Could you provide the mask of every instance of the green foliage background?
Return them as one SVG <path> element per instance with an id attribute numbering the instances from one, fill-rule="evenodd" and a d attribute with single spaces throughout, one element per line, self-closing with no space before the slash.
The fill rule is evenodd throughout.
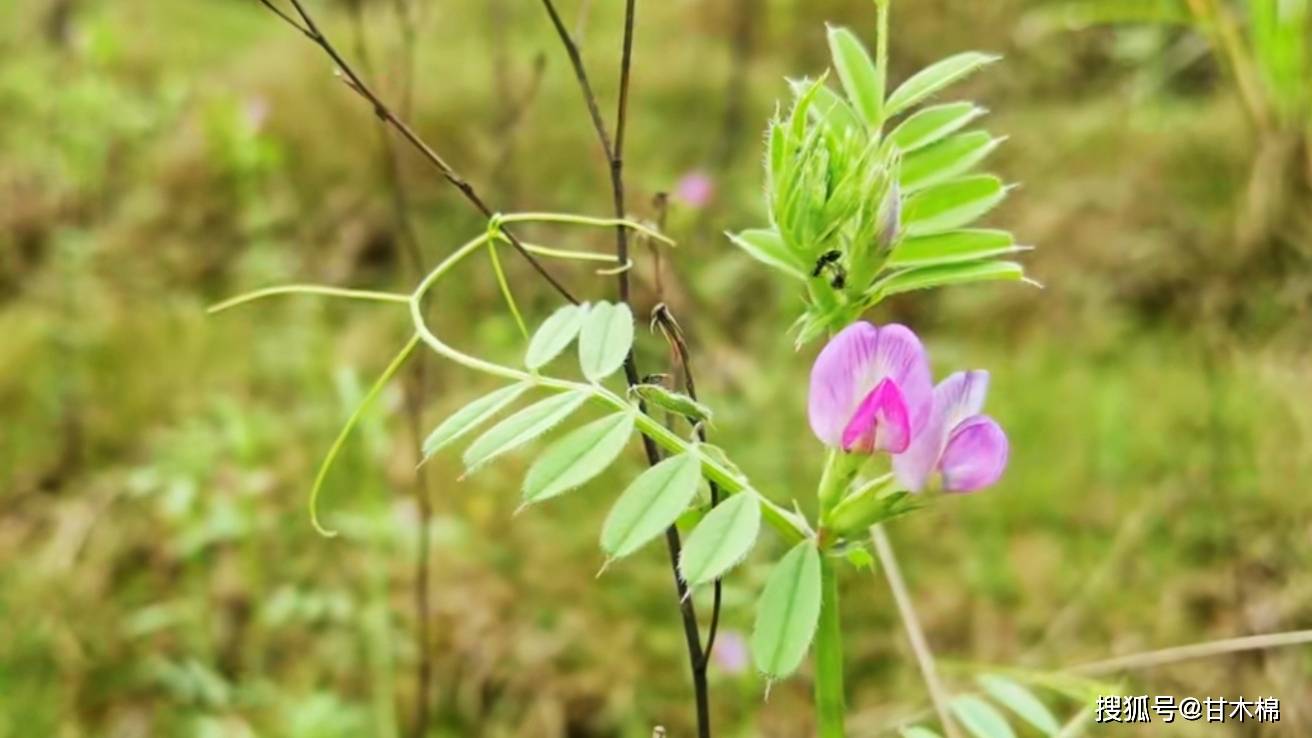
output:
<path id="1" fill-rule="evenodd" d="M 407 329 L 396 309 L 288 298 L 210 319 L 206 305 L 242 290 L 290 280 L 407 290 L 370 113 L 331 73 L 321 56 L 249 0 L 81 0 L 60 27 L 47 0 L 14 0 L 0 12 L 0 736 L 388 736 L 406 734 L 415 697 L 412 586 L 418 516 L 409 491 L 414 460 L 397 386 L 349 444 L 321 501 L 338 540 L 315 536 L 303 508 L 318 458 Z M 989 131 L 1010 136 L 992 168 L 1025 185 L 989 220 L 1042 247 L 1025 259 L 1042 292 L 1007 284 L 895 297 L 875 317 L 905 321 L 927 335 L 938 371 L 981 366 L 994 371 L 990 407 L 1012 436 L 1013 466 L 996 490 L 952 501 L 891 527 L 924 621 L 953 683 L 969 689 L 979 663 L 1053 669 L 1118 654 L 1236 635 L 1296 629 L 1312 622 L 1312 451 L 1307 196 L 1255 239 L 1251 215 L 1272 156 L 1297 170 L 1307 144 L 1255 135 L 1219 66 L 1185 27 L 1128 26 L 1074 31 L 1052 22 L 1050 2 L 894 2 L 894 79 L 954 51 L 978 48 L 1008 57 L 968 83 L 969 94 L 990 108 Z M 694 343 L 701 393 L 716 409 L 715 435 L 766 488 L 808 497 L 822 458 L 804 420 L 806 378 L 815 345 L 796 354 L 784 330 L 798 310 L 792 287 L 744 257 L 720 233 L 762 223 L 760 134 L 789 77 L 822 73 L 828 57 L 822 20 L 845 23 L 873 38 L 873 5 L 863 0 L 641 1 L 628 162 L 632 212 L 652 218 L 651 198 L 694 169 L 713 173 L 717 193 L 705 210 L 672 204 L 665 294 Z M 435 736 L 646 736 L 660 723 L 674 736 L 689 734 L 688 679 L 664 553 L 653 546 L 596 579 L 598 530 L 618 484 L 641 467 L 637 453 L 600 483 L 513 519 L 525 455 L 461 483 L 455 453 L 433 459 Z M 415 124 L 503 209 L 608 211 L 604 166 L 558 43 L 536 3 L 422 1 Z M 1312 721 L 1312 659 L 1305 648 L 1215 658 L 1126 676 L 1129 693 L 1282 698 L 1280 726 L 1154 726 L 1152 735 L 1307 735 Z M 926 702 L 882 577 L 844 580 L 852 735 L 883 735 Z M 811 719 L 806 676 L 776 685 L 765 703 L 759 678 L 715 670 L 716 721 L 725 736 L 804 736 Z M 524 348 L 488 271 L 437 299 L 445 334 L 509 358 Z M 402 157 L 430 260 L 484 227 L 419 160 Z M 620 4 L 593 2 L 583 45 L 602 97 L 613 95 Z M 767 569 L 748 563 L 726 585 L 726 629 L 745 635 Z M 490 385 L 437 361 L 429 426 Z M 365 2 L 362 14 L 375 57 L 393 59 L 398 37 L 386 2 Z M 534 323 L 555 306 L 522 262 L 504 262 Z M 578 248 L 610 249 L 607 235 L 545 229 L 532 235 Z M 658 299 L 645 253 L 635 273 L 640 316 Z M 354 55 L 348 14 L 322 3 L 332 34 Z M 567 269 L 571 284 L 608 298 L 611 280 Z M 640 336 L 649 368 L 665 362 L 659 340 Z M 742 7 L 754 8 L 741 46 Z"/>

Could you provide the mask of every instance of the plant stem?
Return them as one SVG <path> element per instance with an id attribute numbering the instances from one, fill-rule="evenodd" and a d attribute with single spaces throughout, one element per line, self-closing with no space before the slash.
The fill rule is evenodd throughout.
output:
<path id="1" fill-rule="evenodd" d="M 1243 39 L 1233 18 L 1225 7 L 1220 5 L 1214 0 L 1187 0 L 1189 9 L 1195 20 L 1202 28 L 1203 34 L 1214 47 L 1215 52 L 1234 79 L 1240 99 L 1254 126 L 1260 131 L 1268 131 L 1271 127 L 1271 120 L 1261 90 L 1260 81 L 1249 57 L 1245 52 Z"/>
<path id="2" fill-rule="evenodd" d="M 881 117 L 884 98 L 887 92 L 887 85 L 889 50 L 889 20 L 891 0 L 875 0 L 877 8 L 876 73 L 877 98 L 881 109 Z M 875 135 L 881 134 L 882 120 L 880 126 L 875 129 Z"/>
<path id="3" fill-rule="evenodd" d="M 936 713 L 948 738 L 959 738 L 960 734 L 950 715 L 948 697 L 937 672 L 934 656 L 922 629 L 891 544 L 881 525 L 874 525 L 870 530 L 872 540 L 905 628 Z"/>
<path id="4" fill-rule="evenodd" d="M 396 113 L 373 90 L 345 59 L 326 35 L 321 32 L 318 25 L 301 0 L 289 0 L 299 20 L 278 9 L 271 0 L 258 0 L 269 10 L 320 48 L 338 68 L 349 87 L 371 105 L 376 116 L 391 127 L 432 165 L 448 183 L 457 189 L 469 203 L 485 217 L 492 218 L 496 213 L 482 198 L 470 182 L 465 179 L 431 146 L 425 141 Z M 532 255 L 524 248 L 515 233 L 502 231 L 516 250 L 553 289 L 569 302 L 578 304 L 579 300 Z"/>
<path id="5" fill-rule="evenodd" d="M 821 566 L 822 598 L 819 623 L 815 641 L 815 677 L 814 684 L 818 738 L 843 738 L 845 734 L 845 709 L 843 677 L 842 635 L 837 576 L 832 559 L 822 555 Z"/>
<path id="6" fill-rule="evenodd" d="M 653 310 L 653 318 L 660 327 L 671 347 L 675 364 L 681 371 L 685 392 L 694 402 L 698 401 L 695 377 L 691 365 L 691 355 L 679 324 L 666 304 L 660 303 Z M 722 607 L 723 594 L 722 579 L 716 579 L 713 585 L 712 611 L 703 650 L 703 672 L 709 665 L 718 631 Z M 721 502 L 723 495 L 719 485 L 713 480 L 708 480 L 712 509 Z M 708 435 L 704 423 L 698 423 L 696 427 L 696 434 L 702 443 L 708 442 Z"/>
<path id="7" fill-rule="evenodd" d="M 1122 656 L 1069 668 L 1070 673 L 1091 676 L 1104 675 L 1133 670 L 1149 668 L 1184 661 L 1243 651 L 1260 650 L 1278 647 L 1312 643 L 1312 630 L 1303 630 L 1219 640 Z"/>
<path id="8" fill-rule="evenodd" d="M 853 480 L 866 458 L 862 455 L 848 453 L 835 449 L 829 449 L 818 490 L 818 498 L 821 508 L 821 524 L 825 525 L 829 520 L 829 514 L 844 498 Z"/>
<path id="9" fill-rule="evenodd" d="M 552 0 L 543 0 L 544 6 L 570 60 L 599 143 L 608 161 L 615 218 L 623 220 L 626 214 L 623 156 L 628 109 L 637 0 L 626 0 L 620 66 L 620 78 L 614 137 L 612 141 L 603 119 L 578 46 L 572 38 Z M 699 738 L 711 738 L 706 654 L 703 649 L 694 601 L 678 570 L 681 548 L 679 531 L 673 524 L 665 531 L 672 573 L 686 640 L 694 688 Z M 628 228 L 616 224 L 616 259 L 621 265 L 629 262 Z M 629 388 L 638 385 L 640 376 L 634 353 L 630 350 L 624 362 L 624 372 Z M 630 304 L 630 285 L 627 269 L 617 273 L 617 290 L 621 303 Z M 643 443 L 648 462 L 653 466 L 661 460 L 660 451 L 650 435 L 644 434 Z M 647 417 L 645 404 L 639 401 L 639 416 Z"/>

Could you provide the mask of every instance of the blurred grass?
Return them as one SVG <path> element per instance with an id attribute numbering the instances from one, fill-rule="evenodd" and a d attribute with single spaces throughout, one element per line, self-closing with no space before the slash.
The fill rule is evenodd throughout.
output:
<path id="1" fill-rule="evenodd" d="M 413 702 L 412 580 L 416 520 L 399 388 L 353 439 L 324 496 L 328 520 L 345 534 L 332 542 L 312 535 L 303 507 L 315 466 L 342 421 L 404 336 L 405 318 L 392 306 L 341 306 L 296 297 L 207 318 L 205 305 L 243 289 L 294 279 L 404 290 L 368 112 L 330 74 L 321 57 L 250 2 L 82 1 L 66 47 L 42 38 L 44 2 L 0 4 L 0 408 L 0 736 L 313 736 L 402 734 Z M 938 373 L 982 365 L 995 376 L 990 408 L 1011 433 L 1015 457 L 1004 485 L 896 524 L 891 531 L 939 654 L 952 662 L 1052 667 L 1209 638 L 1308 627 L 1312 413 L 1305 318 L 1274 293 L 1309 288 L 1306 272 L 1239 291 L 1268 329 L 1258 333 L 1199 319 L 1199 298 L 1219 283 L 1252 150 L 1239 110 L 1203 60 L 1175 81 L 1148 84 L 1124 32 L 1028 35 L 1025 17 L 1040 2 L 896 4 L 895 62 L 899 76 L 946 51 L 975 47 L 1008 52 L 1007 64 L 971 84 L 996 114 L 989 128 L 1010 135 L 999 168 L 1025 186 L 996 218 L 1041 247 L 1030 262 L 1045 291 L 991 288 L 904 298 L 877 318 L 907 320 L 928 334 Z M 663 552 L 654 547 L 597 579 L 596 537 L 612 485 L 638 467 L 636 456 L 604 482 L 512 521 L 522 457 L 458 483 L 454 459 L 434 461 L 436 736 L 647 736 L 655 723 L 689 734 L 688 683 Z M 711 209 L 674 208 L 670 301 L 694 340 L 702 392 L 718 411 L 715 433 L 761 486 L 780 500 L 806 497 L 818 467 L 803 417 L 805 379 L 815 347 L 796 355 L 783 335 L 796 297 L 730 249 L 718 232 L 759 221 L 759 132 L 787 76 L 822 70 L 824 19 L 871 27 L 867 2 L 764 3 L 744 76 L 744 108 Z M 605 212 L 604 172 L 573 83 L 540 12 L 517 4 L 495 28 L 482 4 L 430 1 L 422 19 L 416 125 L 504 207 Z M 688 170 L 712 167 L 722 149 L 735 1 L 642 4 L 629 161 L 634 213 Z M 882 580 L 848 578 L 852 723 L 866 736 L 925 701 Z M 1130 676 L 1133 693 L 1282 697 L 1284 720 L 1260 735 L 1306 735 L 1312 666 L 1306 650 L 1224 657 Z M 758 678 L 714 672 L 717 723 L 724 735 L 804 736 L 810 711 L 806 679 L 776 685 L 767 704 Z M 520 339 L 483 272 L 441 296 L 436 320 L 461 343 L 512 357 Z M 430 259 L 481 226 L 418 160 L 405 160 Z M 608 100 L 617 4 L 596 3 L 587 25 L 587 57 Z M 746 633 L 764 571 L 760 554 L 726 585 L 726 629 Z M 492 123 L 529 88 L 536 53 L 549 59 L 503 172 L 491 172 L 506 143 Z M 430 424 L 488 386 L 434 360 L 438 384 Z M 507 262 L 527 309 L 540 319 L 552 304 L 521 263 Z M 372 43 L 383 50 L 396 40 L 384 3 L 366 7 Z M 606 250 L 608 236 L 544 229 L 533 236 Z M 1236 726 L 1183 726 L 1153 735 L 1258 735 Z M 639 309 L 655 301 L 651 278 L 639 276 Z M 588 271 L 566 270 L 573 284 L 594 288 Z M 660 347 L 648 340 L 644 365 L 661 365 Z M 350 38 L 344 14 L 333 13 L 332 33 Z M 499 89 L 492 68 L 509 68 L 510 89 Z"/>

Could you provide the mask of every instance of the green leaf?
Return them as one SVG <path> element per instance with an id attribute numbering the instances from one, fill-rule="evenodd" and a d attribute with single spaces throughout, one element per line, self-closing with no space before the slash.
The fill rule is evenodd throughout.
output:
<path id="1" fill-rule="evenodd" d="M 880 299 L 896 294 L 957 284 L 987 281 L 1019 281 L 1024 279 L 1024 269 L 1019 263 L 1004 261 L 981 261 L 922 268 L 896 274 L 879 285 L 875 290 Z"/>
<path id="2" fill-rule="evenodd" d="M 812 111 L 816 118 L 830 125 L 834 130 L 840 134 L 849 129 L 860 130 L 865 127 L 861 120 L 846 100 L 827 86 L 822 86 L 817 91 Z"/>
<path id="3" fill-rule="evenodd" d="M 619 455 L 626 445 L 634 427 L 634 418 L 631 412 L 620 412 L 592 422 L 572 431 L 550 445 L 535 461 L 528 471 L 524 482 L 523 497 L 525 504 L 537 503 L 557 496 L 585 484 L 606 469 Z"/>
<path id="4" fill-rule="evenodd" d="M 783 178 L 787 168 L 789 145 L 788 129 L 778 120 L 772 120 L 769 125 L 769 130 L 767 136 L 767 193 L 770 199 L 774 198 L 777 192 L 779 182 Z"/>
<path id="5" fill-rule="evenodd" d="M 983 700 L 973 696 L 965 695 L 952 700 L 951 709 L 965 729 L 976 738 L 1016 738 L 1014 732 L 1003 716 L 994 708 Z"/>
<path id="6" fill-rule="evenodd" d="M 980 675 L 977 680 L 989 695 L 995 700 L 1008 708 L 1031 725 L 1046 735 L 1052 736 L 1058 734 L 1061 729 L 1059 722 L 1043 703 L 1028 689 L 1022 685 L 1005 677 L 997 675 Z"/>
<path id="7" fill-rule="evenodd" d="M 797 669 L 808 651 L 817 627 L 821 604 L 821 568 L 820 555 L 814 542 L 808 539 L 798 544 L 786 554 L 770 573 L 758 603 L 752 646 L 753 657 L 758 669 L 768 677 L 775 679 L 786 677 Z"/>
<path id="8" fill-rule="evenodd" d="M 884 114 L 886 118 L 890 118 L 925 100 L 945 88 L 959 81 L 985 65 L 998 61 L 1002 57 L 976 52 L 965 52 L 948 58 L 929 66 L 911 77 L 893 92 L 888 99 Z"/>
<path id="9" fill-rule="evenodd" d="M 923 727 L 914 726 L 905 728 L 900 731 L 902 738 L 941 738 L 941 736 L 933 731 Z"/>
<path id="10" fill-rule="evenodd" d="M 581 392 L 565 392 L 547 398 L 527 407 L 499 422 L 475 440 L 465 452 L 463 458 L 468 473 L 472 473 L 488 462 L 535 439 L 558 424 L 575 411 L 588 399 L 589 394 Z"/>
<path id="11" fill-rule="evenodd" d="M 882 122 L 881 111 L 884 92 L 874 64 L 865 46 L 850 30 L 842 27 L 829 27 L 828 40 L 833 62 L 844 89 L 853 107 L 868 125 L 874 126 Z"/>
<path id="12" fill-rule="evenodd" d="M 851 565 L 860 570 L 874 571 L 875 563 L 874 558 L 867 548 L 852 548 L 846 553 L 845 557 Z"/>
<path id="13" fill-rule="evenodd" d="M 1254 57 L 1263 78 L 1271 92 L 1272 104 L 1282 112 L 1292 117 L 1297 116 L 1305 110 L 1308 96 L 1312 90 L 1309 86 L 1308 46 L 1312 41 L 1312 29 L 1308 25 L 1310 3 L 1306 0 L 1253 0 L 1247 3 L 1249 7 L 1249 25 Z"/>
<path id="14" fill-rule="evenodd" d="M 629 555 L 664 531 L 677 520 L 694 498 L 701 479 L 701 462 L 697 453 L 688 452 L 669 458 L 650 468 L 637 478 L 620 497 L 606 518 L 601 535 L 601 547 L 612 561 Z"/>
<path id="15" fill-rule="evenodd" d="M 599 382 L 615 372 L 622 366 L 632 346 L 634 338 L 633 316 L 629 307 L 624 304 L 602 302 L 591 306 L 582 324 L 579 339 L 579 357 L 584 376 L 590 381 Z"/>
<path id="16" fill-rule="evenodd" d="M 739 563 L 755 544 L 760 529 L 761 513 L 759 500 L 753 492 L 745 491 L 730 497 L 711 510 L 686 540 L 680 559 L 680 573 L 690 587 L 696 587 L 716 580 Z"/>
<path id="17" fill-rule="evenodd" d="M 711 422 L 713 414 L 710 408 L 682 393 L 674 392 L 658 384 L 640 384 L 632 387 L 631 391 L 647 403 L 688 419 L 694 422 Z"/>
<path id="18" fill-rule="evenodd" d="M 986 110 L 970 102 L 957 102 L 927 107 L 910 116 L 894 129 L 887 140 L 905 154 L 937 142 L 963 128 L 984 114 Z"/>
<path id="19" fill-rule="evenodd" d="M 901 169 L 901 183 L 903 194 L 908 195 L 928 187 L 964 174 L 988 156 L 1002 142 L 984 131 L 972 131 L 955 135 L 909 155 L 903 159 Z"/>
<path id="20" fill-rule="evenodd" d="M 724 449 L 711 443 L 700 443 L 699 448 L 704 456 L 719 464 L 723 468 L 730 472 L 731 476 L 737 479 L 747 486 L 747 476 L 728 455 Z"/>
<path id="21" fill-rule="evenodd" d="M 513 403 L 529 389 L 530 385 L 526 383 L 519 383 L 498 390 L 477 399 L 461 408 L 437 426 L 426 439 L 423 445 L 423 457 L 425 461 L 441 450 L 491 418 Z"/>
<path id="22" fill-rule="evenodd" d="M 1025 247 L 1017 246 L 1011 233 L 1001 230 L 967 229 L 905 239 L 899 243 L 890 256 L 888 264 L 892 268 L 921 267 L 973 261 L 1024 251 Z"/>
<path id="23" fill-rule="evenodd" d="M 999 178 L 988 175 L 975 175 L 935 185 L 919 192 L 907 199 L 903 216 L 907 236 L 927 235 L 957 229 L 969 224 L 991 211 L 1006 197 L 1007 189 Z"/>
<path id="24" fill-rule="evenodd" d="M 750 229 L 737 234 L 725 233 L 730 240 L 754 259 L 803 281 L 808 279 L 807 273 L 799 258 L 789 249 L 781 235 L 772 229 Z"/>
<path id="25" fill-rule="evenodd" d="M 532 370 L 537 370 L 558 356 L 578 335 L 583 319 L 587 313 L 587 305 L 566 305 L 556 311 L 546 319 L 531 339 L 525 358 L 525 365 Z"/>
<path id="26" fill-rule="evenodd" d="M 814 81 L 808 78 L 789 79 L 788 83 L 795 96 L 811 93 L 813 100 L 808 112 L 813 120 L 829 125 L 831 129 L 840 135 L 847 130 L 865 128 L 863 123 L 846 99 L 826 85 L 819 85 L 812 91 Z"/>

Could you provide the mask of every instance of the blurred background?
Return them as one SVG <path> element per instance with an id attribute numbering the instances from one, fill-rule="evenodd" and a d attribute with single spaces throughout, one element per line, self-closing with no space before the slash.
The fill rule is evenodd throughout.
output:
<path id="1" fill-rule="evenodd" d="M 415 502 L 414 441 L 398 381 L 347 444 L 321 501 L 336 540 L 315 535 L 304 509 L 317 464 L 347 416 L 406 337 L 407 317 L 395 306 L 288 298 L 208 317 L 206 306 L 243 290 L 294 280 L 408 292 L 414 281 L 392 195 L 402 182 L 417 243 L 428 266 L 485 225 L 410 149 L 384 149 L 376 121 L 317 49 L 253 0 L 9 0 L 0 10 L 0 736 L 412 736 L 419 664 L 432 669 L 430 736 L 635 736 L 691 734 L 690 685 L 664 548 L 653 545 L 599 579 L 598 530 L 616 485 L 642 466 L 636 449 L 602 482 L 513 519 L 524 455 L 460 483 L 456 453 L 429 464 L 431 517 Z M 895 0 L 892 64 L 897 79 L 951 52 L 977 48 L 1007 55 L 962 91 L 993 110 L 987 128 L 1010 137 L 992 167 L 1022 186 L 990 220 L 1038 247 L 1025 261 L 1044 287 L 986 286 L 897 297 L 873 319 L 906 321 L 927 337 L 937 374 L 983 366 L 994 372 L 990 408 L 1012 435 L 1013 463 L 1002 485 L 891 525 L 907 578 L 950 685 L 971 690 L 974 671 L 994 665 L 1050 671 L 1111 656 L 1234 636 L 1307 628 L 1312 621 L 1312 344 L 1309 340 L 1312 90 L 1304 50 L 1265 27 L 1260 11 L 1301 2 L 1062 3 L 1039 0 Z M 634 270 L 637 312 L 666 299 L 690 336 L 703 398 L 718 411 L 714 435 L 776 500 L 809 496 L 821 461 L 804 420 L 806 378 L 816 345 L 796 353 L 785 331 L 799 309 L 793 289 L 734 250 L 721 232 L 762 224 L 761 131 L 792 76 L 821 74 L 828 62 L 823 22 L 847 23 L 873 41 L 874 9 L 869 0 L 670 0 L 640 3 L 627 166 L 632 213 L 665 225 L 678 242 L 657 280 L 646 250 Z M 526 0 L 311 1 L 335 42 L 499 210 L 610 211 L 606 171 L 571 72 L 540 4 Z M 1090 726 L 1090 735 L 1308 736 L 1312 731 L 1312 651 L 1299 647 L 1237 654 L 1122 674 L 1128 693 L 1282 699 L 1279 725 Z M 929 704 L 881 574 L 844 578 L 852 736 L 886 736 Z M 804 737 L 811 728 L 808 676 L 766 687 L 738 656 L 775 541 L 770 537 L 725 587 L 724 633 L 711 677 L 718 735 Z M 433 319 L 457 344 L 512 358 L 524 344 L 482 264 L 437 298 Z M 608 119 L 614 107 L 622 2 L 562 0 L 561 11 L 579 36 Z M 421 433 L 491 384 L 428 356 Z M 503 261 L 529 320 L 541 320 L 555 303 L 521 259 Z M 418 649 L 417 557 L 423 521 L 432 537 L 427 657 Z M 558 245 L 609 251 L 610 233 L 542 228 L 527 233 Z M 614 283 L 585 267 L 556 269 L 580 294 L 609 297 Z M 652 372 L 669 365 L 659 337 L 642 337 L 642 364 Z M 1185 21 L 1197 7 L 1228 12 L 1201 28 Z M 1067 717 L 1086 707 L 1048 692 L 1049 707 Z"/>

